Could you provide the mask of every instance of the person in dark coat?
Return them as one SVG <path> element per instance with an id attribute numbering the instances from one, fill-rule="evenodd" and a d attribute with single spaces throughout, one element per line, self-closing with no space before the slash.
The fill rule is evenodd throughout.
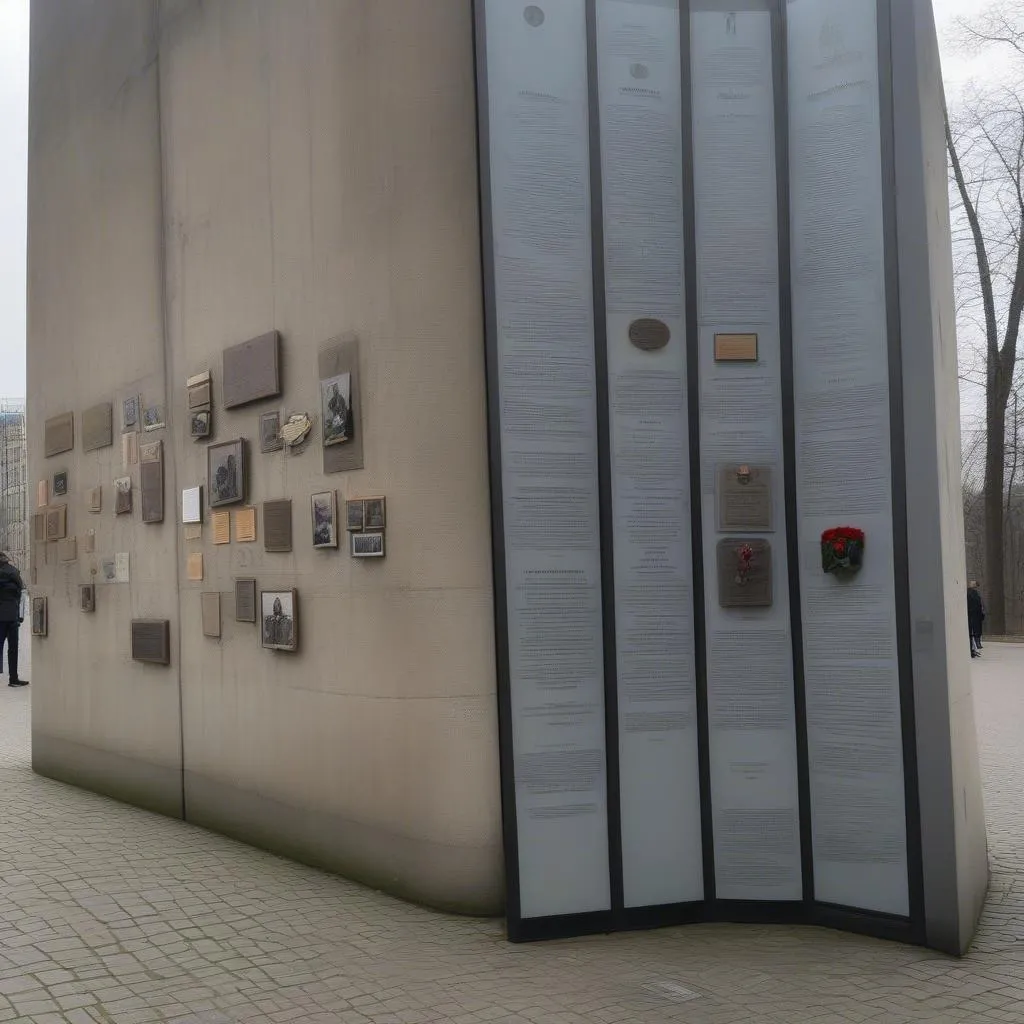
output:
<path id="1" fill-rule="evenodd" d="M 985 613 L 984 605 L 976 581 L 970 581 L 967 593 L 967 608 L 972 657 L 978 657 L 982 646 L 981 640 Z"/>
<path id="2" fill-rule="evenodd" d="M 18 671 L 19 629 L 24 619 L 26 591 L 22 578 L 17 568 L 11 564 L 7 554 L 0 551 L 0 661 L 2 661 L 3 646 L 6 641 L 8 652 L 9 680 L 8 685 L 12 687 L 28 685 L 28 681 L 20 678 Z"/>

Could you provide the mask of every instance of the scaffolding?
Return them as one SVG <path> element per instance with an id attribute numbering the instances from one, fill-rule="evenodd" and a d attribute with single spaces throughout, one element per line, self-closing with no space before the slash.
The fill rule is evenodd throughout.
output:
<path id="1" fill-rule="evenodd" d="M 7 552 L 12 562 L 25 572 L 28 568 L 29 544 L 27 439 L 25 401 L 20 399 L 0 398 L 0 550 Z"/>

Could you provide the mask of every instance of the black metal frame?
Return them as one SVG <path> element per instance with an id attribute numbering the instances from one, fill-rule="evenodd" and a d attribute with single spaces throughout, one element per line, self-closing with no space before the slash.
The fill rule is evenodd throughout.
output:
<path id="1" fill-rule="evenodd" d="M 485 0 L 473 0 L 503 846 L 506 866 L 507 936 L 517 942 L 696 922 L 788 923 L 820 926 L 918 944 L 925 942 L 910 616 L 890 53 L 890 0 L 877 0 L 898 648 L 907 823 L 910 912 L 908 918 L 815 902 L 796 505 L 793 352 L 790 286 L 789 157 L 785 0 L 768 0 L 771 18 L 776 145 L 784 472 L 795 703 L 803 901 L 733 901 L 716 899 L 708 720 L 699 431 L 698 324 L 697 323 L 694 169 L 691 146 L 683 145 L 684 255 L 696 693 L 705 900 L 626 909 L 623 898 L 600 126 L 596 84 L 596 0 L 585 0 L 589 89 L 591 227 L 602 559 L 603 653 L 611 910 L 540 918 L 521 917 L 517 819 L 515 798 L 501 451 L 493 226 L 491 218 L 490 142 Z M 683 139 L 692 139 L 690 0 L 680 0 Z"/>

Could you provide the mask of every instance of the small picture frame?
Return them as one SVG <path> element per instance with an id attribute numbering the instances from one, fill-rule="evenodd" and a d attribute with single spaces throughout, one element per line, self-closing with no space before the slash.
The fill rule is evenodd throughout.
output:
<path id="1" fill-rule="evenodd" d="M 31 615 L 32 636 L 46 637 L 48 633 L 48 606 L 46 597 L 32 597 Z"/>
<path id="2" fill-rule="evenodd" d="M 382 558 L 385 554 L 384 532 L 379 532 L 350 533 L 351 543 L 351 557 L 356 558 Z"/>
<path id="3" fill-rule="evenodd" d="M 261 414 L 258 422 L 261 453 L 269 453 L 282 450 L 284 445 L 281 435 L 281 415 L 278 410 Z"/>
<path id="4" fill-rule="evenodd" d="M 144 431 L 152 431 L 165 428 L 164 408 L 160 405 L 154 405 L 143 409 L 142 415 L 143 427 Z"/>
<path id="5" fill-rule="evenodd" d="M 311 496 L 311 507 L 313 547 L 317 549 L 338 548 L 337 509 L 336 491 L 317 492 Z"/>
<path id="6" fill-rule="evenodd" d="M 91 613 L 95 611 L 95 583 L 81 584 L 79 588 L 80 600 L 80 608 L 83 613 Z"/>
<path id="7" fill-rule="evenodd" d="M 350 532 L 364 530 L 364 516 L 365 512 L 364 503 L 361 499 L 346 501 L 346 529 Z"/>
<path id="8" fill-rule="evenodd" d="M 260 610 L 261 646 L 266 649 L 290 652 L 295 652 L 298 648 L 297 590 L 293 589 L 262 591 L 260 595 Z"/>
<path id="9" fill-rule="evenodd" d="M 191 412 L 189 417 L 190 427 L 190 436 L 194 439 L 201 439 L 209 437 L 211 433 L 212 419 L 212 412 L 208 409 Z"/>
<path id="10" fill-rule="evenodd" d="M 131 513 L 133 509 L 132 486 L 132 480 L 129 475 L 128 477 L 117 478 L 113 481 L 115 502 L 114 507 L 115 515 L 119 515 Z"/>
<path id="11" fill-rule="evenodd" d="M 242 438 L 209 446 L 207 450 L 208 460 L 207 503 L 210 508 L 245 502 L 246 484 L 245 442 Z"/>
<path id="12" fill-rule="evenodd" d="M 122 433 L 137 430 L 139 424 L 140 404 L 140 396 L 132 396 L 122 401 Z"/>
<path id="13" fill-rule="evenodd" d="M 371 531 L 383 531 L 386 527 L 386 499 L 381 497 L 363 499 L 364 507 L 364 530 Z"/>
<path id="14" fill-rule="evenodd" d="M 67 494 L 68 486 L 68 470 L 55 473 L 53 479 L 53 494 L 56 496 L 63 496 Z"/>

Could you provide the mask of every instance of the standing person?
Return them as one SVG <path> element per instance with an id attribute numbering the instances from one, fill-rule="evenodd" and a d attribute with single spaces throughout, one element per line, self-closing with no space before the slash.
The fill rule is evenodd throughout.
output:
<path id="1" fill-rule="evenodd" d="M 971 580 L 967 592 L 967 608 L 972 657 L 978 657 L 982 647 L 981 638 L 985 613 L 983 601 L 976 581 Z"/>
<path id="2" fill-rule="evenodd" d="M 28 685 L 28 681 L 20 679 L 18 671 L 19 629 L 24 619 L 26 595 L 26 589 L 18 569 L 11 564 L 7 554 L 0 551 L 0 661 L 2 661 L 3 647 L 5 640 L 8 648 L 9 686 L 14 687 Z"/>

